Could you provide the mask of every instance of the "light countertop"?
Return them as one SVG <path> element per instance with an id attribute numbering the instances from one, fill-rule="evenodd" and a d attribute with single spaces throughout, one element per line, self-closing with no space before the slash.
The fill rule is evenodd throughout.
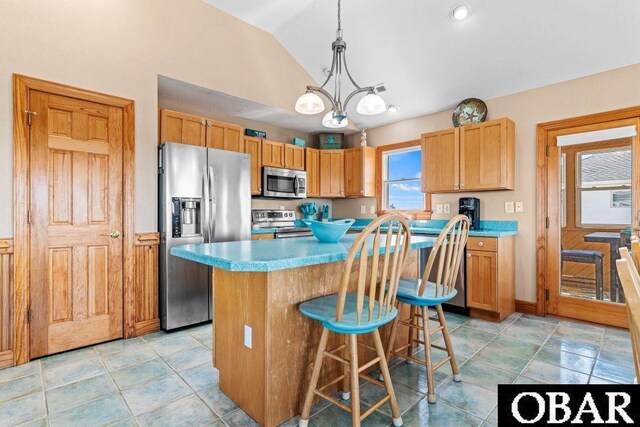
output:
<path id="1" fill-rule="evenodd" d="M 345 260 L 353 242 L 358 235 L 346 235 L 337 243 L 321 243 L 314 237 L 304 237 L 292 239 L 258 240 L 188 245 L 178 246 L 171 249 L 171 254 L 186 259 L 229 271 L 260 272 L 274 271 L 335 262 Z M 435 238 L 423 236 L 412 236 L 411 248 L 415 250 L 434 246 Z M 373 236 L 369 236 L 368 245 L 368 253 L 372 255 Z M 384 253 L 384 239 L 381 244 L 380 253 Z"/>

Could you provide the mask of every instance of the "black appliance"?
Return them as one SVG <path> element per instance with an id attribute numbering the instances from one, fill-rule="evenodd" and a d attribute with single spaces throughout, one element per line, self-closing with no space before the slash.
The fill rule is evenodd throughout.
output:
<path id="1" fill-rule="evenodd" d="M 459 199 L 459 214 L 465 215 L 469 218 L 470 222 L 470 229 L 480 229 L 480 218 L 481 214 L 480 209 L 480 199 L 473 197 L 464 197 Z"/>

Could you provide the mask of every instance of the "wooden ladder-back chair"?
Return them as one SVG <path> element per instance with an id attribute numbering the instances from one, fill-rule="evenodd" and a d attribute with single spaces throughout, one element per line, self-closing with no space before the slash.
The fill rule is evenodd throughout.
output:
<path id="1" fill-rule="evenodd" d="M 403 424 L 390 377 L 388 366 L 378 328 L 393 321 L 397 314 L 395 305 L 398 282 L 409 253 L 411 235 L 407 221 L 401 215 L 389 214 L 378 218 L 362 231 L 353 243 L 344 264 L 338 293 L 304 302 L 298 307 L 304 315 L 321 322 L 323 327 L 310 381 L 304 403 L 299 426 L 307 427 L 314 396 L 318 395 L 352 414 L 352 426 L 360 426 L 360 422 L 389 400 L 395 427 Z M 385 389 L 387 394 L 365 412 L 361 414 L 359 393 L 360 377 Z M 322 386 L 317 387 L 324 357 L 332 358 L 343 364 L 342 375 Z M 377 357 L 361 366 L 358 361 L 358 343 L 376 352 Z M 344 335 L 343 344 L 332 350 L 326 349 L 329 331 Z M 351 400 L 350 406 L 331 396 L 324 390 L 342 381 L 342 400 Z M 363 371 L 379 363 L 385 382 L 366 377 Z M 375 348 L 357 341 L 358 335 L 373 333 Z M 350 289 L 353 264 L 359 258 L 354 291 Z"/>
<path id="2" fill-rule="evenodd" d="M 466 244 L 469 232 L 469 219 L 463 215 L 458 215 L 449 221 L 438 237 L 429 256 L 422 279 L 400 278 L 397 295 L 399 313 L 404 303 L 410 305 L 410 316 L 408 320 L 401 320 L 399 315 L 394 321 L 387 347 L 387 359 L 395 355 L 406 359 L 408 363 L 416 362 L 425 366 L 427 373 L 428 392 L 427 396 L 430 403 L 436 403 L 434 372 L 449 361 L 455 382 L 461 380 L 449 333 L 441 304 L 453 299 L 457 293 L 455 286 L 460 266 L 463 261 Z M 409 339 L 407 344 L 395 349 L 394 347 L 399 324 L 409 327 Z M 432 347 L 445 351 L 449 354 L 441 361 L 434 365 L 432 361 Z M 417 343 L 425 346 L 425 360 L 414 358 L 414 351 L 417 347 Z M 439 332 L 443 334 L 445 347 L 432 344 L 432 335 Z M 432 330 L 429 326 L 429 319 L 439 322 L 440 326 Z M 438 317 L 429 317 L 429 307 L 435 307 Z M 437 268 L 435 282 L 429 281 L 434 268 Z M 422 329 L 424 340 L 420 340 L 420 331 Z"/>
<path id="3" fill-rule="evenodd" d="M 630 334 L 634 359 L 634 364 L 636 375 L 635 382 L 637 383 L 640 376 L 640 276 L 636 265 L 636 261 L 640 255 L 640 242 L 636 241 L 637 246 L 634 247 L 632 240 L 633 257 L 629 252 L 627 248 L 623 247 L 618 250 L 622 258 L 616 261 L 616 266 L 625 297 L 625 303 L 627 307 Z"/>

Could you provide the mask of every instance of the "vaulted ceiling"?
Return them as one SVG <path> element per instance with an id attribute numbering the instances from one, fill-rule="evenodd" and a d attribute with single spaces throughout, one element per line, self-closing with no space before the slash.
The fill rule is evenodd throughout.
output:
<path id="1" fill-rule="evenodd" d="M 359 126 L 368 128 L 451 108 L 464 98 L 473 97 L 488 99 L 568 80 L 640 62 L 640 0 L 399 0 L 343 0 L 342 16 L 349 68 L 359 85 L 370 85 L 384 82 L 387 89 L 382 95 L 386 102 L 401 107 L 398 113 L 387 112 L 377 116 L 362 116 L 355 113 L 355 101 L 349 108 L 350 118 Z M 317 83 L 323 80 L 322 68 L 331 64 L 330 46 L 335 37 L 337 0 L 204 0 L 212 5 L 273 34 L 313 77 Z M 467 5 L 471 10 L 470 18 L 463 22 L 454 22 L 450 17 L 452 9 L 461 4 Z"/>

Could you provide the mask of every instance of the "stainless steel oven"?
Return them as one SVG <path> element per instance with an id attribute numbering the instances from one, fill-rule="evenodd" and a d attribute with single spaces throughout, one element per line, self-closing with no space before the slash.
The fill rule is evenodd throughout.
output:
<path id="1" fill-rule="evenodd" d="M 305 171 L 292 170 L 268 167 L 263 167 L 263 191 L 262 195 L 266 197 L 289 198 L 306 198 L 306 187 L 307 177 Z"/>

